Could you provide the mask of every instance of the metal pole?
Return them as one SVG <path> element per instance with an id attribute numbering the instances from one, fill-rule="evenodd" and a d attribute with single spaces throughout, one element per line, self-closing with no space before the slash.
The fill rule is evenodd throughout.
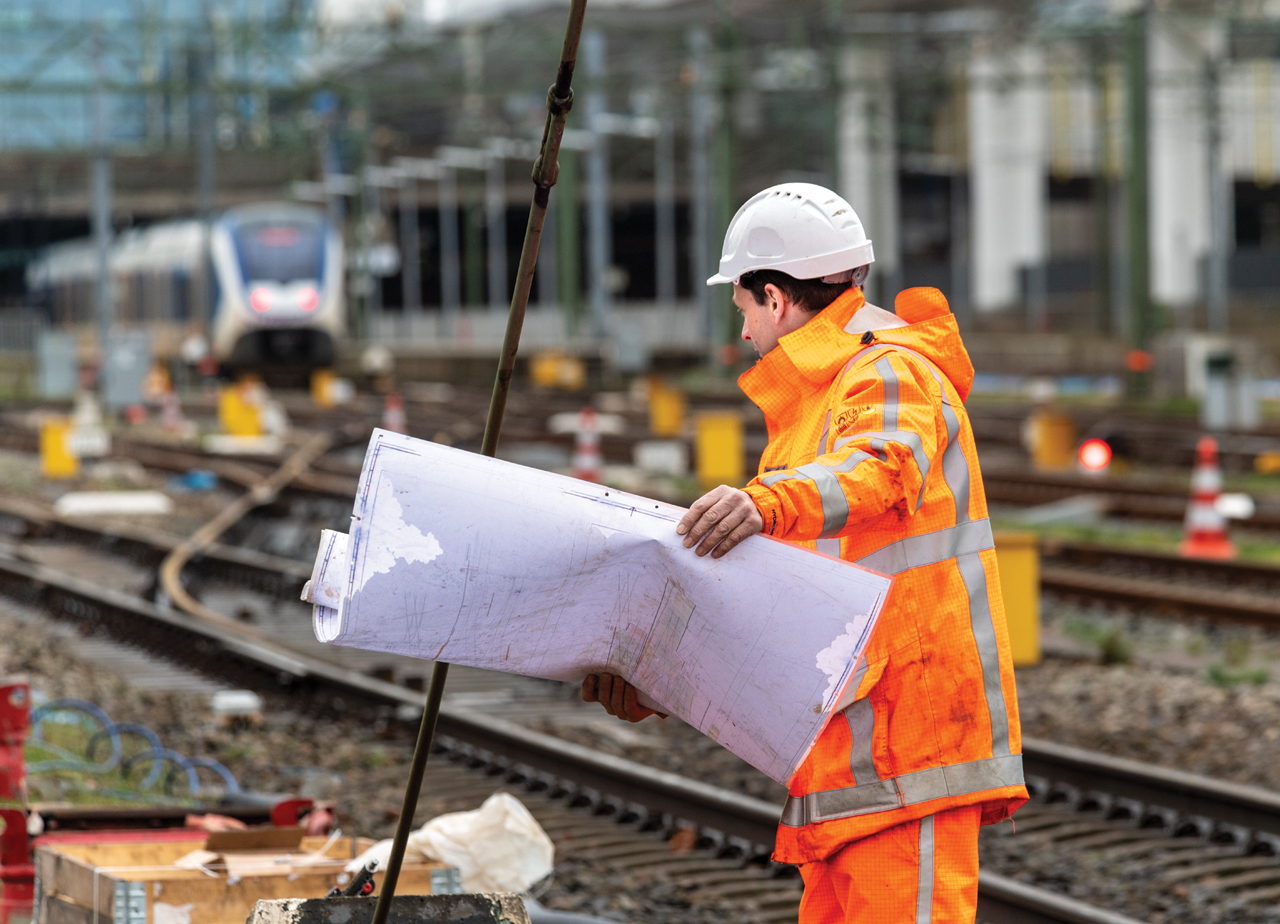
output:
<path id="1" fill-rule="evenodd" d="M 461 304 L 461 271 L 459 249 L 459 228 L 457 175 L 453 167 L 442 167 L 438 185 L 438 222 L 440 242 L 442 316 L 445 322 L 445 334 L 453 336 Z"/>
<path id="2" fill-rule="evenodd" d="M 1131 322 L 1130 339 L 1133 349 L 1147 349 L 1151 332 L 1149 269 L 1148 111 L 1148 10 L 1144 6 L 1131 14 L 1126 25 L 1128 104 L 1127 194 L 1129 267 L 1129 301 Z M 1135 397 L 1145 394 L 1145 377 L 1135 375 L 1131 382 L 1131 392 Z"/>
<path id="3" fill-rule="evenodd" d="M 677 244 L 676 239 L 676 194 L 674 140 L 673 127 L 668 119 L 662 118 L 660 130 L 655 141 L 655 234 L 656 256 L 655 263 L 656 285 L 656 300 L 660 303 L 673 304 L 677 298 L 676 269 Z"/>
<path id="4" fill-rule="evenodd" d="M 711 209 L 709 138 L 713 102 L 709 92 L 711 76 L 710 51 L 710 38 L 705 29 L 694 29 L 688 37 L 694 76 L 691 104 L 690 172 L 693 190 L 691 283 L 698 305 L 700 330 L 706 344 L 712 343 L 712 293 L 705 283 L 712 273 L 712 252 L 710 239 Z"/>
<path id="5" fill-rule="evenodd" d="M 94 244 L 96 276 L 95 301 L 98 329 L 100 382 L 105 384 L 105 371 L 107 363 L 108 342 L 113 320 L 112 290 L 110 274 L 109 255 L 113 235 L 112 220 L 112 164 L 110 152 L 107 119 L 108 98 L 106 94 L 102 36 L 100 32 L 95 38 L 94 54 L 97 79 L 93 105 L 94 151 L 92 165 L 92 233 Z"/>
<path id="6" fill-rule="evenodd" d="M 1095 285 L 1097 296 L 1096 330 L 1101 334 L 1112 331 L 1115 309 L 1112 298 L 1113 252 L 1112 229 L 1112 173 L 1111 164 L 1112 134 L 1103 42 L 1095 39 L 1091 46 L 1092 70 L 1094 94 L 1093 119 L 1096 129 L 1096 174 L 1093 185 L 1095 249 L 1094 256 Z"/>
<path id="7" fill-rule="evenodd" d="M 1228 269 L 1230 230 L 1229 226 L 1230 194 L 1223 176 L 1222 154 L 1223 140 L 1221 104 L 1220 64 L 1215 50 L 1210 49 L 1206 70 L 1206 120 L 1208 124 L 1207 153 L 1210 217 L 1210 246 L 1207 285 L 1208 326 L 1211 331 L 1226 333 L 1229 325 L 1229 294 Z"/>
<path id="8" fill-rule="evenodd" d="M 421 311 L 421 293 L 420 246 L 417 177 L 406 176 L 401 179 L 397 190 L 399 214 L 401 259 L 402 313 L 406 333 L 410 332 L 412 321 Z"/>
<path id="9" fill-rule="evenodd" d="M 507 304 L 506 198 L 503 159 L 497 151 L 492 151 L 488 161 L 485 180 L 485 208 L 486 212 L 488 300 L 491 311 L 501 311 Z"/>
<path id="10" fill-rule="evenodd" d="M 572 0 L 556 81 L 548 91 L 547 106 L 548 112 L 539 156 L 531 172 L 535 189 L 512 297 L 503 347 L 486 422 L 481 452 L 491 457 L 495 455 L 533 277 L 551 189 L 557 178 L 557 158 L 564 129 L 565 118 L 573 103 L 571 84 L 587 0 Z M 448 663 L 436 662 L 421 723 L 399 821 L 371 924 L 386 924 L 399 875 L 438 716 L 448 670 Z"/>
<path id="11" fill-rule="evenodd" d="M 588 130 L 592 133 L 592 145 L 587 157 L 588 215 L 588 251 L 593 334 L 603 336 L 607 333 L 611 296 L 608 279 L 612 258 L 609 176 L 609 149 L 607 135 L 600 130 L 597 123 L 606 110 L 604 87 L 605 65 L 605 36 L 596 29 L 585 35 L 583 50 L 587 72 L 591 82 L 591 90 L 585 99 Z"/>
<path id="12" fill-rule="evenodd" d="M 214 54 L 211 40 L 210 11 L 206 2 L 202 7 L 204 35 L 197 52 L 199 88 L 196 99 L 197 198 L 202 240 L 201 252 L 204 256 L 198 277 L 200 289 L 193 301 L 203 334 L 208 336 L 207 326 L 212 317 L 210 301 L 213 289 L 207 274 L 209 265 L 209 245 L 213 217 L 216 182 L 216 146 L 212 89 Z"/>

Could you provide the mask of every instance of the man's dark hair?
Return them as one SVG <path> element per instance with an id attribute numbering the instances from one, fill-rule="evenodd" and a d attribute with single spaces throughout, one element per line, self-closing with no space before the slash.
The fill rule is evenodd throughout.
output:
<path id="1" fill-rule="evenodd" d="M 800 280 L 779 271 L 766 269 L 743 274 L 738 283 L 751 292 L 757 304 L 764 304 L 766 286 L 770 284 L 775 286 L 806 311 L 816 312 L 825 308 L 850 287 L 850 283 L 823 283 L 820 278 Z"/>

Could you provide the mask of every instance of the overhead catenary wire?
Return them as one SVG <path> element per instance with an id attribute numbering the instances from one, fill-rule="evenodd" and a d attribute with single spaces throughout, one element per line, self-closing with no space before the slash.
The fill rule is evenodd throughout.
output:
<path id="1" fill-rule="evenodd" d="M 531 178 L 535 188 L 508 316 L 505 335 L 487 416 L 481 452 L 491 457 L 495 456 L 535 270 L 552 187 L 558 176 L 558 155 L 563 137 L 566 117 L 573 104 L 572 82 L 587 0 L 572 0 L 556 77 L 547 95 L 547 114 L 538 157 L 534 165 Z M 371 924 L 386 924 L 394 896 L 436 726 L 448 673 L 448 663 L 437 661 L 434 666 L 426 703 L 420 725 L 400 815 Z"/>

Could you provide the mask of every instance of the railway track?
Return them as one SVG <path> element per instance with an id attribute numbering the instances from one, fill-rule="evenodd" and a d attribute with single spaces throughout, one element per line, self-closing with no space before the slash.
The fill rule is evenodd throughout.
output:
<path id="1" fill-rule="evenodd" d="M 440 761 L 433 765 L 429 794 L 473 802 L 497 786 L 513 787 L 546 825 L 566 855 L 583 852 L 623 868 L 646 870 L 692 890 L 701 900 L 723 902 L 736 920 L 792 921 L 800 889 L 792 871 L 767 863 L 779 805 L 606 755 L 477 711 L 473 705 L 447 705 L 441 718 Z M 1171 863 L 1162 873 L 1198 883 L 1229 867 L 1256 884 L 1236 891 L 1265 894 L 1273 875 L 1280 885 L 1280 795 L 1034 740 L 1025 742 L 1026 766 L 1036 801 L 1018 814 L 1018 833 L 1001 835 L 1014 850 L 1020 841 L 1068 843 L 1078 839 L 1126 852 L 1130 862 Z M 422 694 L 390 679 L 410 679 L 406 665 L 370 677 L 371 663 L 330 661 L 347 650 L 314 644 L 303 612 L 298 633 L 267 625 L 216 624 L 172 611 L 141 598 L 12 557 L 0 562 L 0 592 L 230 683 L 307 701 L 313 709 L 375 715 L 418 708 Z M 261 593 L 293 599 L 309 569 L 302 565 L 216 545 L 189 566 L 189 572 L 213 594 L 217 583 L 249 583 Z M 1116 916 L 998 877 L 983 875 L 983 919 L 996 923 L 1019 920 L 1117 922 Z M 0 513 L 30 525 L 33 534 L 55 540 L 85 542 L 151 567 L 177 542 L 145 531 L 101 530 L 24 510 L 9 501 Z"/>
<path id="2" fill-rule="evenodd" d="M 1069 597 L 1103 601 L 1216 621 L 1252 624 L 1280 630 L 1280 566 L 1257 562 L 1187 559 L 1175 554 L 1082 543 L 1051 540 L 1044 542 L 1040 576 L 1040 588 Z"/>

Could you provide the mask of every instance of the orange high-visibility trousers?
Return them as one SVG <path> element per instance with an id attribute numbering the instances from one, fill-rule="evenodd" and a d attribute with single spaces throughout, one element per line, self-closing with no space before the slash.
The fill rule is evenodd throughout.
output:
<path id="1" fill-rule="evenodd" d="M 970 805 L 907 822 L 852 842 L 825 860 L 800 865 L 805 887 L 799 913 L 799 924 L 973 924 L 976 913 L 978 881 L 978 836 L 982 806 Z"/>

